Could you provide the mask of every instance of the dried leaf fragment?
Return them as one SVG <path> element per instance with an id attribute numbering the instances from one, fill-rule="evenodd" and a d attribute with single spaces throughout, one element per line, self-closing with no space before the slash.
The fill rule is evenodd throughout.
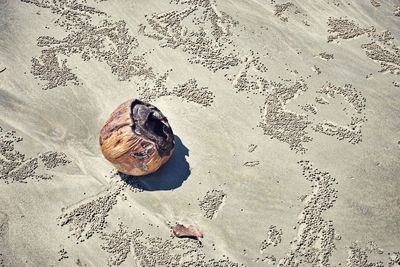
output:
<path id="1" fill-rule="evenodd" d="M 172 227 L 172 231 L 175 236 L 179 238 L 192 238 L 198 240 L 199 238 L 203 238 L 203 234 L 195 227 L 191 225 L 186 225 L 188 226 L 181 224 L 177 224 L 176 226 Z"/>

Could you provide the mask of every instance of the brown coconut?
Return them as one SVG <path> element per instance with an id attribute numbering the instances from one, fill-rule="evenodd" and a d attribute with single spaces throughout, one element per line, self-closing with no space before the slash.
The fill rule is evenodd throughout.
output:
<path id="1" fill-rule="evenodd" d="M 175 145 L 173 132 L 166 118 L 159 109 L 152 105 L 136 99 L 132 99 L 123 103 L 112 112 L 100 131 L 99 139 L 101 150 L 105 158 L 109 161 L 121 172 L 128 175 L 139 176 L 149 174 L 158 170 L 162 165 L 166 163 L 173 154 Z"/>

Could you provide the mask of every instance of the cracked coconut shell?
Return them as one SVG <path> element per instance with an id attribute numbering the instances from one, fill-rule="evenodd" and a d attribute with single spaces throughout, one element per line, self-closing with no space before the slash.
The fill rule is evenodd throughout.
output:
<path id="1" fill-rule="evenodd" d="M 123 103 L 114 111 L 111 114 L 101 129 L 99 138 L 101 150 L 105 158 L 109 161 L 121 172 L 128 175 L 139 176 L 149 174 L 158 170 L 162 165 L 166 163 L 173 154 L 175 145 L 173 132 L 166 118 L 159 109 L 152 105 L 136 99 L 132 99 Z"/>

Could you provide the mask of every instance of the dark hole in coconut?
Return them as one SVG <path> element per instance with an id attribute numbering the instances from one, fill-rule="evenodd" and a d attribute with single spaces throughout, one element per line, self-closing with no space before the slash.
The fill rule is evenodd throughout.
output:
<path id="1" fill-rule="evenodd" d="M 167 135 L 164 132 L 164 125 L 159 119 L 154 116 L 154 113 L 151 113 L 148 117 L 148 118 L 145 124 L 146 126 L 145 125 L 146 130 L 150 131 L 151 132 L 155 135 L 162 137 L 163 139 L 167 139 Z"/>
<path id="2" fill-rule="evenodd" d="M 134 100 L 131 105 L 131 118 L 133 123 L 132 126 L 133 130 L 138 134 L 154 142 L 161 157 L 162 156 L 170 152 L 174 145 L 173 141 L 173 134 L 172 130 L 168 124 L 163 122 L 165 118 L 159 110 L 155 107 L 149 104 L 143 102 L 139 100 Z"/>

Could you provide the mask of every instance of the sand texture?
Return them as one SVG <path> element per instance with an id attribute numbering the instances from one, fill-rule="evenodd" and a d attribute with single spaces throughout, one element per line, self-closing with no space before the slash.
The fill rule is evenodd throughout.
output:
<path id="1" fill-rule="evenodd" d="M 300 267 L 305 266 L 392 267 L 400 265 L 400 2 L 396 0 L 290 0 L 0 0 L 0 266 L 256 266 Z M 137 178 L 119 173 L 101 154 L 98 133 L 111 112 L 123 102 L 135 98 L 154 104 L 167 117 L 175 136 L 175 154 L 157 173 Z M 177 238 L 171 231 L 178 225 L 191 226 L 190 231 L 180 226 L 178 236 L 194 235 L 195 238 Z"/>

